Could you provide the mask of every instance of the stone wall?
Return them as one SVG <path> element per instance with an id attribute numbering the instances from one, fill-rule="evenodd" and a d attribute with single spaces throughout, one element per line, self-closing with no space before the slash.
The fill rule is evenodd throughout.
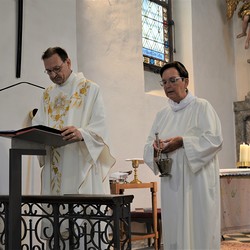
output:
<path id="1" fill-rule="evenodd" d="M 239 152 L 240 144 L 244 142 L 245 143 L 249 144 L 250 142 L 250 93 L 249 91 L 246 97 L 245 95 L 245 100 L 243 101 L 234 102 L 235 122 L 235 127 L 236 145 L 236 149 L 237 161 L 239 161 Z"/>

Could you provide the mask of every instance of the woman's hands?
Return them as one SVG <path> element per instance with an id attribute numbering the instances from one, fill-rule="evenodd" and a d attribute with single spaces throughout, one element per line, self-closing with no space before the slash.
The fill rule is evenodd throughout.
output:
<path id="1" fill-rule="evenodd" d="M 178 136 L 179 137 L 175 137 L 164 140 L 160 140 L 159 146 L 155 140 L 153 146 L 155 151 L 157 152 L 160 151 L 163 153 L 168 153 L 173 151 L 177 149 L 182 147 L 183 145 L 183 138 Z"/>

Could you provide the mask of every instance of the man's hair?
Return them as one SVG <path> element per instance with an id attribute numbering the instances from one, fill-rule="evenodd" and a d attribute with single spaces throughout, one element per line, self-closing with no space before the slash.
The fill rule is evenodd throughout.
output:
<path id="1" fill-rule="evenodd" d="M 171 68 L 175 68 L 179 73 L 180 77 L 189 78 L 189 75 L 187 70 L 183 64 L 177 61 L 171 61 L 173 62 L 166 63 L 160 70 L 160 74 L 162 78 L 162 76 L 164 71 L 167 69 Z"/>
<path id="2" fill-rule="evenodd" d="M 63 48 L 59 47 L 51 47 L 47 49 L 43 54 L 41 58 L 42 60 L 47 59 L 54 55 L 54 54 L 58 54 L 58 55 L 64 63 L 67 58 L 68 60 L 68 55 L 66 51 Z"/>

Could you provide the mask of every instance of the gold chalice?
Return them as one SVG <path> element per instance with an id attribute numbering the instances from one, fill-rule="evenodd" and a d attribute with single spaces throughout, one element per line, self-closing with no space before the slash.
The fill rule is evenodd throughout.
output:
<path id="1" fill-rule="evenodd" d="M 126 161 L 130 161 L 132 162 L 132 166 L 134 170 L 134 178 L 130 183 L 138 184 L 143 183 L 138 179 L 137 170 L 139 166 L 139 165 L 144 163 L 144 160 L 140 158 L 133 158 L 131 159 L 126 159 Z"/>

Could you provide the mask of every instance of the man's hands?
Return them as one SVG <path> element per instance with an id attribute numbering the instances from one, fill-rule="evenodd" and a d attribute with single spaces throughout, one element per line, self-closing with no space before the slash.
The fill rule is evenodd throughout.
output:
<path id="1" fill-rule="evenodd" d="M 63 136 L 63 140 L 74 141 L 82 141 L 83 139 L 83 138 L 80 132 L 76 127 L 72 126 L 66 126 L 61 129 L 62 133 L 61 135 Z"/>

